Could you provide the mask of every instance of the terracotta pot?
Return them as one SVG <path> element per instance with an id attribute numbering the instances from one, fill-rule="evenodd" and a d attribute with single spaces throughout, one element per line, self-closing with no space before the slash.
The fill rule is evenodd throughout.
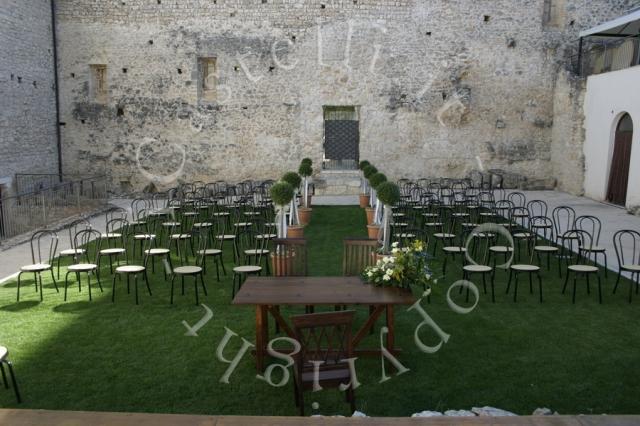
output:
<path id="1" fill-rule="evenodd" d="M 366 208 L 368 205 L 369 207 L 369 195 L 367 194 L 360 194 L 359 197 L 359 204 L 361 208 Z"/>
<path id="2" fill-rule="evenodd" d="M 371 225 L 373 222 L 374 215 L 375 211 L 376 210 L 370 207 L 366 207 L 365 209 L 367 220 L 367 225 Z"/>
<path id="3" fill-rule="evenodd" d="M 271 256 L 272 268 L 272 272 L 273 276 L 288 276 L 293 269 L 293 256 L 290 254 L 278 254 L 272 253 Z"/>
<path id="4" fill-rule="evenodd" d="M 287 227 L 287 238 L 304 238 L 304 226 L 302 225 L 292 225 Z"/>
<path id="5" fill-rule="evenodd" d="M 368 235 L 369 239 L 377 239 L 378 237 L 379 231 L 381 226 L 380 225 L 376 225 L 372 224 L 371 225 L 367 225 Z"/>
<path id="6" fill-rule="evenodd" d="M 312 213 L 312 209 L 310 208 L 301 207 L 298 211 L 300 223 L 302 225 L 306 225 L 310 223 Z"/>

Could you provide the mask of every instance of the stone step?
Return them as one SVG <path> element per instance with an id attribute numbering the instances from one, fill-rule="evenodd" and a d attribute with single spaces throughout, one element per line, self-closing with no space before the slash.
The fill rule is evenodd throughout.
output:
<path id="1" fill-rule="evenodd" d="M 361 187 L 360 170 L 323 170 L 320 174 L 314 177 L 315 194 L 321 196 L 350 195 L 357 195 L 361 192 L 360 187 Z"/>

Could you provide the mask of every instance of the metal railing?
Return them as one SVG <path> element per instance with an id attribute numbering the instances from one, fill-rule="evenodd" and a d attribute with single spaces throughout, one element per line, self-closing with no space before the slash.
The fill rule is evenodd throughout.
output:
<path id="1" fill-rule="evenodd" d="M 95 176 L 64 182 L 53 183 L 55 179 L 59 179 L 58 175 L 31 175 L 42 177 L 41 183 L 46 182 L 52 183 L 47 186 L 37 186 L 41 189 L 13 196 L 0 198 L 0 242 L 18 235 L 32 231 L 39 228 L 47 227 L 61 220 L 77 215 L 91 212 L 106 206 L 108 200 L 107 195 L 107 175 Z"/>
<path id="2" fill-rule="evenodd" d="M 574 53 L 570 58 L 570 68 L 577 74 L 583 77 L 629 68 L 635 66 L 640 65 L 640 35 L 633 35 L 635 36 L 609 38 L 593 37 L 585 37 L 582 41 L 582 54 L 579 52 Z"/>
<path id="3" fill-rule="evenodd" d="M 324 159 L 322 163 L 322 170 L 358 170 L 358 161 L 354 159 L 342 159 L 336 160 L 328 159 Z"/>

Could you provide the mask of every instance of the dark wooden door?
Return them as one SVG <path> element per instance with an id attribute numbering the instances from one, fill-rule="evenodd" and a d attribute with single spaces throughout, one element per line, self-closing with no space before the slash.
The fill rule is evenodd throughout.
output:
<path id="1" fill-rule="evenodd" d="M 355 107 L 325 107 L 324 112 L 324 149 L 325 165 L 331 168 L 346 169 L 355 169 L 359 160 L 359 126 L 358 115 Z"/>
<path id="2" fill-rule="evenodd" d="M 625 205 L 626 200 L 632 143 L 633 129 L 633 125 L 630 117 L 627 113 L 619 122 L 616 132 L 614 144 L 614 151 L 611 163 L 607 196 L 607 200 L 615 204 L 621 205 Z"/>

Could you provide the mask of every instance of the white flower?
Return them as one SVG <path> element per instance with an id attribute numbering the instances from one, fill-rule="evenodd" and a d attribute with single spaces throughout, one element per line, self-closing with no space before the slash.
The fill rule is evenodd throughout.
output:
<path id="1" fill-rule="evenodd" d="M 383 259 L 382 259 L 384 263 L 391 263 L 393 260 L 393 258 L 389 256 L 385 256 L 387 257 L 383 257 Z"/>
<path id="2" fill-rule="evenodd" d="M 392 254 L 396 254 L 396 253 L 400 252 L 400 249 L 396 248 L 393 248 L 391 251 Z"/>
<path id="3" fill-rule="evenodd" d="M 425 278 L 427 281 L 431 279 L 431 274 L 427 274 L 429 273 L 425 274 Z"/>
<path id="4" fill-rule="evenodd" d="M 425 297 L 430 295 L 431 294 L 431 290 L 432 289 L 428 288 L 423 292 L 422 296 Z"/>
<path id="5" fill-rule="evenodd" d="M 397 248 L 399 246 L 399 242 L 393 242 L 392 244 L 392 248 Z"/>
<path id="6" fill-rule="evenodd" d="M 392 278 L 390 276 L 385 274 L 382 279 L 384 280 L 382 281 L 388 281 Z"/>
<path id="7" fill-rule="evenodd" d="M 370 277 L 374 276 L 373 275 L 373 270 L 372 272 L 371 270 L 367 272 L 367 276 Z"/>

